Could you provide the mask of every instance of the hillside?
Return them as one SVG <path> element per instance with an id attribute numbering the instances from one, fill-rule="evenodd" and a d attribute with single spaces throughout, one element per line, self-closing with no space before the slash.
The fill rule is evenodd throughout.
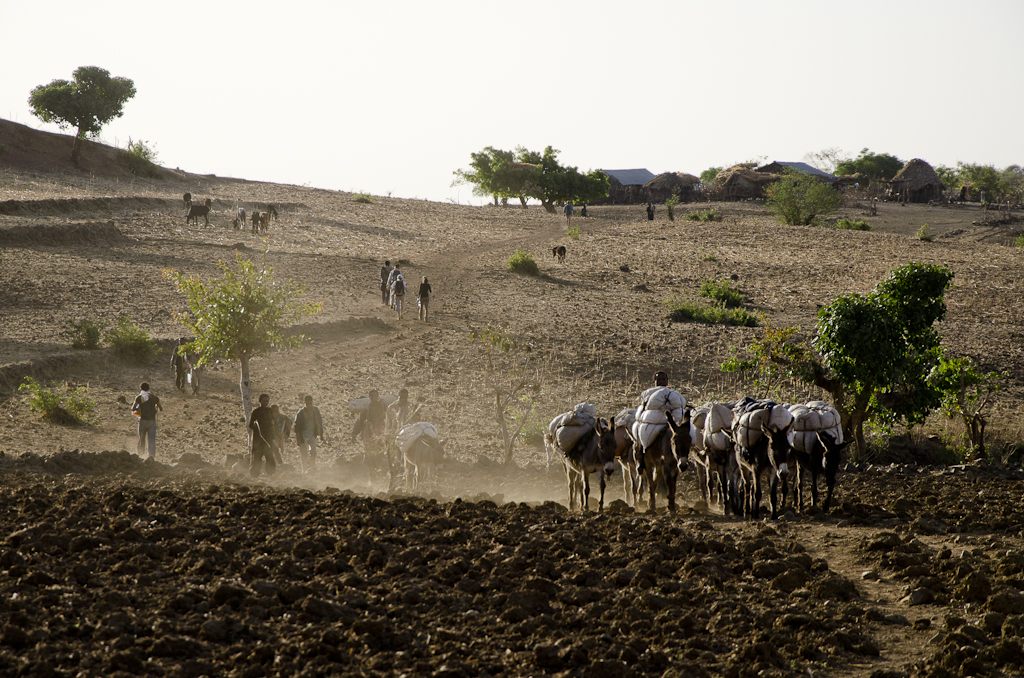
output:
<path id="1" fill-rule="evenodd" d="M 813 328 L 818 308 L 842 293 L 869 291 L 892 267 L 911 261 L 949 264 L 956 276 L 940 331 L 948 348 L 1010 375 L 988 425 L 993 449 L 1011 454 L 1023 439 L 1024 327 L 1022 249 L 1010 246 L 1020 226 L 985 223 L 977 208 L 880 205 L 874 217 L 853 201 L 843 213 L 872 222 L 871 233 L 778 226 L 757 202 L 715 204 L 722 222 L 647 221 L 642 206 L 593 207 L 577 241 L 567 237 L 563 218 L 536 210 L 472 207 L 375 196 L 368 204 L 347 193 L 167 171 L 160 181 L 121 174 L 114 149 L 88 146 L 79 171 L 60 162 L 63 138 L 2 122 L 0 142 L 0 528 L 7 537 L 0 549 L 0 672 L 36 675 L 412 675 L 798 676 L 1018 675 L 1022 667 L 1020 466 L 926 467 L 960 431 L 938 413 L 910 436 L 874 436 L 874 451 L 905 464 L 880 467 L 868 460 L 844 465 L 831 512 L 786 510 L 779 521 L 742 520 L 702 501 L 691 469 L 682 475 L 680 512 L 647 514 L 625 505 L 619 472 L 610 477 L 604 515 L 567 513 L 565 475 L 535 442 L 552 417 L 585 400 L 607 417 L 633 402 L 659 368 L 691 402 L 762 394 L 718 366 L 759 333 L 757 329 L 670 322 L 663 301 L 676 294 L 695 296 L 701 281 L 735 277 L 749 308 L 779 327 Z M 266 258 L 278 277 L 300 281 L 324 310 L 298 330 L 310 337 L 304 348 L 257 357 L 252 366 L 253 389 L 294 414 L 308 392 L 323 413 L 327 437 L 314 473 L 300 474 L 292 441 L 277 476 L 253 480 L 227 463 L 246 450 L 235 363 L 213 366 L 197 396 L 175 393 L 169 361 L 183 303 L 164 270 L 214 277 L 219 261 L 264 256 L 261 238 L 230 226 L 237 206 L 262 211 L 272 202 L 281 215 L 270 227 Z M 389 393 L 405 387 L 446 440 L 446 464 L 414 491 L 351 436 L 350 402 L 373 388 Z M 469 333 L 498 323 L 530 345 L 539 386 L 512 467 L 503 466 L 483 355 Z M 120 360 L 109 351 L 72 351 L 62 333 L 66 319 L 111 323 L 126 315 L 161 341 L 162 353 L 144 365 Z M 63 427 L 40 420 L 14 390 L 25 376 L 86 386 L 98 406 L 96 427 Z M 382 306 L 376 280 L 383 260 L 400 261 L 410 280 L 428 277 L 434 289 L 430 324 Z M 156 464 L 135 458 L 135 419 L 126 408 L 144 379 L 161 398 Z M 182 193 L 214 201 L 209 227 L 186 224 Z M 517 248 L 535 253 L 542 275 L 513 275 L 505 263 Z M 792 401 L 823 397 L 794 383 L 781 386 Z M 924 222 L 937 237 L 929 244 L 913 237 Z M 549 254 L 560 243 L 570 251 L 563 265 Z"/>

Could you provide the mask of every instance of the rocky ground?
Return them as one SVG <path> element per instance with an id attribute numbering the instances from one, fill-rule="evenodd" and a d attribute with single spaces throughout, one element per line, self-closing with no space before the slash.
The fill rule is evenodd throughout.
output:
<path id="1" fill-rule="evenodd" d="M 995 223 L 977 208 L 881 205 L 874 217 L 854 198 L 843 213 L 872 222 L 871 233 L 777 226 L 759 203 L 717 203 L 722 222 L 646 221 L 642 207 L 593 207 L 578 239 L 568 238 L 562 218 L 541 211 L 442 204 L 267 184 L 168 171 L 163 180 L 142 180 L 93 166 L 88 173 L 53 172 L 40 165 L 0 170 L 0 674 L 41 676 L 366 675 L 1019 676 L 1024 622 L 1021 472 L 1015 446 L 1024 439 L 1020 402 L 1024 384 L 1021 250 L 1010 246 L 1020 225 Z M 664 300 L 678 294 L 693 299 L 701 281 L 735 276 L 749 308 L 776 327 L 813 327 L 817 309 L 840 293 L 869 291 L 892 267 L 908 261 L 948 263 L 956 274 L 941 332 L 947 346 L 1009 376 L 989 420 L 991 463 L 966 467 L 926 465 L 949 459 L 962 430 L 938 414 L 910 436 L 872 438 L 875 457 L 846 464 L 831 513 L 789 511 L 778 521 L 741 521 L 701 502 L 691 475 L 685 476 L 677 515 L 636 513 L 623 503 L 620 477 L 613 475 L 605 513 L 568 513 L 564 477 L 534 442 L 551 417 L 585 400 L 607 416 L 632 402 L 658 368 L 693 402 L 764 394 L 717 366 L 763 330 L 669 322 Z M 291 414 L 313 393 L 328 430 L 315 473 L 299 474 L 292 445 L 277 476 L 255 480 L 228 467 L 228 456 L 245 451 L 237 363 L 209 368 L 199 396 L 177 394 L 168 362 L 184 303 L 163 271 L 173 269 L 207 279 L 237 255 L 268 261 L 278 277 L 299 281 L 324 310 L 300 328 L 307 345 L 253 360 L 253 385 Z M 414 493 L 350 438 L 349 402 L 374 388 L 394 392 L 404 387 L 448 441 L 446 465 Z M 526 343 L 539 386 L 511 464 L 504 466 L 482 352 L 470 333 L 498 323 Z M 100 351 L 72 351 L 62 333 L 66 319 L 114 322 L 127 315 L 161 342 L 161 355 L 140 364 Z M 15 390 L 24 378 L 86 386 L 97 407 L 97 425 L 68 428 L 39 419 Z M 400 260 L 412 279 L 428 275 L 435 291 L 432 323 L 398 318 L 380 303 L 375 281 L 383 259 Z M 134 420 L 126 406 L 145 379 L 163 399 L 156 464 L 134 456 Z M 263 210 L 270 202 L 281 212 L 266 241 L 229 225 L 236 205 Z M 211 226 L 186 226 L 181 195 L 213 199 Z M 517 248 L 535 253 L 542 275 L 517 276 L 505 264 Z M 823 396 L 795 384 L 780 385 L 793 401 Z M 912 236 L 924 222 L 937 238 L 928 244 Z M 549 256 L 558 243 L 570 249 L 564 265 Z"/>

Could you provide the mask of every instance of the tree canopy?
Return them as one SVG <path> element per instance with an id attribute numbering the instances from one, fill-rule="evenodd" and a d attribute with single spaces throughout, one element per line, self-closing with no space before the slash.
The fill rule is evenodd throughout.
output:
<path id="1" fill-rule="evenodd" d="M 74 71 L 72 81 L 57 79 L 46 85 L 37 86 L 32 90 L 28 101 L 33 114 L 45 122 L 55 122 L 62 129 L 77 128 L 71 156 L 72 161 L 77 165 L 81 149 L 81 141 L 88 136 L 96 136 L 104 125 L 114 119 L 122 116 L 124 104 L 137 93 L 132 80 L 121 77 L 111 77 L 109 71 L 96 66 L 82 66 Z"/>
<path id="2" fill-rule="evenodd" d="M 766 207 L 783 223 L 789 225 L 810 225 L 817 219 L 833 213 L 841 204 L 842 198 L 832 186 L 811 175 L 791 170 L 787 170 L 781 179 L 766 188 Z"/>
<path id="3" fill-rule="evenodd" d="M 473 183 L 475 195 L 493 196 L 497 205 L 498 199 L 518 198 L 525 209 L 528 197 L 539 200 L 548 211 L 554 211 L 554 202 L 594 202 L 607 196 L 610 188 L 607 176 L 599 170 L 581 174 L 576 167 L 562 166 L 557 159 L 559 151 L 548 145 L 542 153 L 529 150 L 521 146 L 514 151 L 505 151 L 488 146 L 479 153 L 471 153 L 470 170 L 456 170 L 454 184 Z"/>
<path id="4" fill-rule="evenodd" d="M 763 338 L 750 346 L 751 360 L 729 360 L 722 366 L 725 371 L 755 370 L 763 379 L 777 378 L 780 366 L 786 374 L 822 388 L 832 395 L 835 407 L 841 414 L 845 437 L 855 438 L 861 455 L 867 450 L 862 425 L 871 419 L 887 426 L 900 421 L 909 424 L 919 423 L 940 404 L 942 394 L 929 376 L 942 357 L 939 334 L 933 325 L 944 317 L 945 309 L 944 294 L 954 275 L 948 267 L 929 264 L 909 263 L 896 268 L 868 294 L 843 294 L 819 311 L 816 332 L 809 345 L 794 341 L 794 327 L 779 331 L 768 326 Z"/>
<path id="5" fill-rule="evenodd" d="M 251 357 L 279 348 L 293 348 L 301 345 L 302 337 L 289 334 L 287 328 L 295 322 L 318 313 L 322 307 L 318 302 L 301 302 L 300 297 L 306 292 L 302 285 L 289 280 L 282 283 L 275 281 L 272 268 L 263 263 L 261 267 L 236 252 L 235 270 L 220 260 L 221 278 L 205 281 L 170 270 L 164 272 L 186 298 L 187 311 L 176 314 L 176 319 L 193 333 L 194 339 L 181 350 L 199 354 L 199 365 L 223 359 L 240 361 L 241 380 L 240 385 L 245 419 L 252 410 L 249 365 Z"/>
<path id="6" fill-rule="evenodd" d="M 837 175 L 861 174 L 875 180 L 891 180 L 903 168 L 904 162 L 892 155 L 886 153 L 878 154 L 870 152 L 868 148 L 863 148 L 855 159 L 849 159 L 839 162 L 836 166 L 835 171 Z"/>

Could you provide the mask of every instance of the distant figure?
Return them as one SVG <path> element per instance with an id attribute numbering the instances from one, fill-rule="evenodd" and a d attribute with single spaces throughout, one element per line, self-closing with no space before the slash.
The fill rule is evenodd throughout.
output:
<path id="1" fill-rule="evenodd" d="M 389 305 L 393 308 L 395 307 L 395 300 L 392 291 L 395 279 L 403 274 L 400 269 L 400 264 L 396 262 L 395 266 L 390 272 L 386 281 L 387 292 L 389 301 Z"/>
<path id="2" fill-rule="evenodd" d="M 359 416 L 353 428 L 352 435 L 354 437 L 361 435 L 364 443 L 364 447 L 368 448 L 384 431 L 386 418 L 384 403 L 379 400 L 379 392 L 375 388 L 368 393 L 370 402 L 367 407 Z"/>
<path id="3" fill-rule="evenodd" d="M 389 406 L 386 411 L 386 430 L 389 435 L 394 435 L 406 425 L 412 412 L 411 405 L 408 398 L 408 389 L 402 388 L 399 392 L 399 398 Z"/>
<path id="4" fill-rule="evenodd" d="M 286 440 L 290 437 L 291 427 L 291 419 L 285 415 L 281 414 L 278 404 L 271 405 L 272 418 L 275 423 L 274 438 L 272 442 L 275 461 L 278 466 L 284 466 L 284 445 Z"/>
<path id="5" fill-rule="evenodd" d="M 580 215 L 583 219 L 588 217 L 588 213 L 587 206 L 585 203 L 581 208 Z"/>
<path id="6" fill-rule="evenodd" d="M 388 304 L 389 291 L 388 288 L 388 279 L 392 270 L 389 260 L 386 260 L 380 271 L 380 287 L 382 303 L 386 305 Z"/>
<path id="7" fill-rule="evenodd" d="M 175 374 L 175 388 L 183 393 L 185 389 L 187 368 L 186 363 L 186 358 L 184 354 L 180 352 L 180 348 L 186 343 L 184 339 L 180 338 L 177 343 L 177 345 L 173 350 L 170 364 Z"/>
<path id="8" fill-rule="evenodd" d="M 427 278 L 423 276 L 417 294 L 419 301 L 419 319 L 425 322 L 429 322 L 429 301 L 432 290 Z"/>
<path id="9" fill-rule="evenodd" d="M 143 381 L 140 385 L 140 393 L 133 402 L 132 411 L 139 419 L 138 424 L 138 432 L 137 453 L 140 458 L 143 454 L 143 450 L 147 448 L 147 438 L 148 440 L 148 451 L 147 460 L 155 460 L 155 452 L 156 416 L 157 410 L 162 411 L 162 406 L 158 397 L 151 393 L 150 384 Z"/>
<path id="10" fill-rule="evenodd" d="M 399 320 L 403 320 L 404 310 L 404 299 L 406 295 L 406 283 L 403 275 L 400 274 L 396 276 L 392 286 L 392 297 L 394 301 L 393 305 L 398 315 Z"/>
<path id="11" fill-rule="evenodd" d="M 254 478 L 259 477 L 261 470 L 261 461 L 266 470 L 268 476 L 272 476 L 276 469 L 274 450 L 274 442 L 276 438 L 276 424 L 270 405 L 270 395 L 261 393 L 258 400 L 260 406 L 251 412 L 248 424 L 252 437 L 250 463 L 250 476 Z"/>
<path id="12" fill-rule="evenodd" d="M 648 203 L 647 208 L 647 216 L 649 221 L 653 221 L 654 217 L 655 209 L 652 203 Z"/>
<path id="13" fill-rule="evenodd" d="M 297 412 L 294 422 L 294 427 L 299 453 L 302 472 L 307 473 L 315 469 L 317 456 L 317 438 L 322 443 L 324 438 L 323 424 L 319 409 L 313 406 L 313 397 L 307 394 L 304 398 L 304 407 Z"/>
<path id="14" fill-rule="evenodd" d="M 967 186 L 962 184 L 959 194 L 959 202 L 963 203 L 967 201 Z"/>
<path id="15" fill-rule="evenodd" d="M 567 229 L 569 227 L 571 220 L 572 215 L 573 217 L 574 209 L 572 202 L 566 202 L 563 209 L 563 213 L 565 217 L 567 225 Z"/>

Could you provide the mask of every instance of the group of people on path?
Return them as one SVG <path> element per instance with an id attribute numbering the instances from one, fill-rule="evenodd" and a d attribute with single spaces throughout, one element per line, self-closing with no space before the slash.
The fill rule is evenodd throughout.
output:
<path id="1" fill-rule="evenodd" d="M 273 475 L 278 465 L 283 464 L 284 443 L 294 430 L 298 450 L 301 473 L 309 473 L 317 467 L 317 441 L 323 443 L 325 438 L 322 419 L 319 409 L 313 405 L 313 397 L 307 394 L 303 400 L 303 406 L 296 414 L 294 420 L 280 412 L 279 405 L 270 406 L 270 396 L 264 393 L 259 396 L 259 406 L 250 413 L 248 426 L 251 437 L 249 473 L 252 478 L 259 477 L 262 468 L 269 475 Z"/>
<path id="2" fill-rule="evenodd" d="M 409 286 L 398 262 L 392 269 L 390 260 L 386 260 L 380 271 L 380 287 L 382 303 L 389 306 L 397 312 L 399 321 L 404 318 L 404 301 L 409 290 Z M 423 276 L 416 294 L 419 309 L 418 316 L 420 321 L 429 322 L 429 302 L 432 291 L 431 286 L 426 276 Z"/>

